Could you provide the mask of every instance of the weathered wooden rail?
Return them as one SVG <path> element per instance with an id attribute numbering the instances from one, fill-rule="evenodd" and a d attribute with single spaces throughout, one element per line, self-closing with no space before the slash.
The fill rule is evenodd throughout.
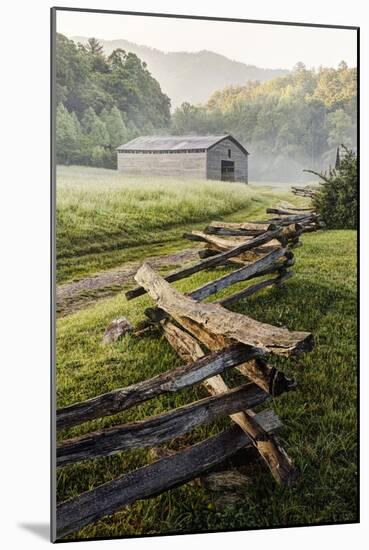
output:
<path id="1" fill-rule="evenodd" d="M 303 232 L 319 226 L 318 219 L 313 210 L 279 207 L 266 211 L 279 217 L 263 222 L 229 223 L 213 222 L 203 230 L 185 234 L 185 238 L 203 243 L 199 261 L 162 277 L 145 262 L 134 275 L 138 286 L 125 293 L 129 301 L 147 292 L 155 304 L 146 311 L 148 331 L 153 326 L 160 329 L 172 347 L 183 361 L 182 365 L 147 380 L 88 399 L 57 410 L 57 428 L 61 429 L 118 413 L 166 393 L 176 392 L 202 382 L 210 396 L 144 420 L 113 426 L 61 441 L 57 447 L 57 467 L 109 455 L 129 449 L 151 447 L 159 445 L 223 416 L 229 416 L 235 424 L 219 434 L 114 480 L 58 505 L 57 510 L 57 537 L 63 537 L 138 500 L 151 497 L 203 474 L 242 448 L 253 448 L 269 469 L 278 484 L 292 485 L 297 477 L 297 470 L 273 433 L 282 425 L 272 410 L 254 413 L 253 408 L 285 392 L 296 388 L 296 382 L 270 364 L 269 357 L 275 355 L 286 357 L 311 350 L 313 346 L 312 334 L 302 331 L 293 331 L 258 321 L 248 316 L 226 309 L 231 305 L 273 285 L 279 287 L 294 275 L 289 269 L 294 264 L 293 247 L 300 245 L 299 238 Z M 226 265 L 232 266 L 233 270 L 193 290 L 185 295 L 169 284 L 199 272 Z M 261 280 L 230 295 L 207 302 L 203 301 L 236 283 L 246 282 L 260 276 Z M 235 367 L 245 378 L 245 384 L 229 389 L 221 374 Z M 141 325 L 138 335 L 146 334 Z"/>
<path id="2" fill-rule="evenodd" d="M 164 458 L 104 484 L 75 498 L 60 504 L 57 510 L 57 532 L 58 538 L 73 532 L 103 517 L 114 513 L 118 510 L 138 500 L 152 497 L 195 478 L 228 458 L 241 449 L 251 449 L 253 445 L 250 439 L 243 430 L 236 426 L 232 426 L 219 434 L 178 452 L 170 457 Z M 263 411 L 256 415 L 255 419 L 262 428 L 270 435 L 282 425 L 277 417 L 270 411 Z"/>
<path id="3" fill-rule="evenodd" d="M 307 187 L 303 187 L 293 186 L 291 188 L 293 194 L 297 195 L 295 196 L 300 196 L 306 198 L 312 198 L 315 196 L 316 192 L 316 191 Z"/>

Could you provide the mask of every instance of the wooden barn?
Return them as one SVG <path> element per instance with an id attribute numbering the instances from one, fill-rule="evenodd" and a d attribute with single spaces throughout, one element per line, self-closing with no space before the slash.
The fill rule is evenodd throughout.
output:
<path id="1" fill-rule="evenodd" d="M 127 175 L 154 176 L 167 176 L 197 179 L 206 179 L 228 181 L 236 181 L 248 183 L 248 151 L 231 135 L 208 135 L 204 136 L 141 136 L 117 148 L 117 169 Z"/>

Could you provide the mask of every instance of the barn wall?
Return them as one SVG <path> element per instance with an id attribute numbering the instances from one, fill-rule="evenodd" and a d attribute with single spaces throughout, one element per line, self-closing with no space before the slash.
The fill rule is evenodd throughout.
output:
<path id="1" fill-rule="evenodd" d="M 221 160 L 232 160 L 235 164 L 235 181 L 238 181 L 248 183 L 248 157 L 233 141 L 226 139 L 208 150 L 207 157 L 207 179 L 221 180 Z M 231 158 L 228 157 L 228 149 L 231 149 Z"/>
<path id="2" fill-rule="evenodd" d="M 181 177 L 197 179 L 206 179 L 206 152 L 200 153 L 162 153 L 158 154 L 144 153 L 118 153 L 118 170 L 128 175 L 153 176 L 164 176 Z"/>

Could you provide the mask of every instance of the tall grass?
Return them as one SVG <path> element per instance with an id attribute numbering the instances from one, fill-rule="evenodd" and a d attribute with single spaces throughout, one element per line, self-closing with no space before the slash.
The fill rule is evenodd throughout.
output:
<path id="1" fill-rule="evenodd" d="M 113 236 L 115 244 L 135 245 L 150 240 L 150 232 L 156 229 L 163 229 L 186 223 L 199 221 L 214 216 L 228 214 L 245 207 L 249 205 L 254 193 L 245 184 L 203 181 L 153 178 L 124 177 L 118 173 L 109 170 L 60 167 L 58 171 L 57 182 L 57 247 L 59 257 L 88 252 L 99 246 L 102 251 L 113 244 L 110 240 Z"/>
<path id="2" fill-rule="evenodd" d="M 60 166 L 57 171 L 57 236 L 58 282 L 94 270 L 93 266 L 87 266 L 93 255 L 100 255 L 98 262 L 92 261 L 95 268 L 106 268 L 127 259 L 127 255 L 117 254 L 115 252 L 146 244 L 162 243 L 178 239 L 184 226 L 226 216 L 238 211 L 252 212 L 259 209 L 263 211 L 267 203 L 274 200 L 272 191 L 262 187 L 250 186 L 241 183 L 195 180 L 185 180 L 170 178 L 149 178 L 127 177 L 113 170 L 81 167 L 70 167 Z"/>

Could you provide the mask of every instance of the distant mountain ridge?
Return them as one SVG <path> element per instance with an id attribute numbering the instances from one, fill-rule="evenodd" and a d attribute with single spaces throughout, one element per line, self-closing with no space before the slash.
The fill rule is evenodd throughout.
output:
<path id="1" fill-rule="evenodd" d="M 139 58 L 146 62 L 150 72 L 159 82 L 164 93 L 168 95 L 172 102 L 172 107 L 176 107 L 185 101 L 195 104 L 206 102 L 214 92 L 230 85 L 243 85 L 250 80 L 264 81 L 288 74 L 289 70 L 279 69 L 265 69 L 232 60 L 220 54 L 210 51 L 204 50 L 197 52 L 166 52 L 146 46 L 137 44 L 123 39 L 111 40 L 98 39 L 103 46 L 105 52 L 108 56 L 113 50 L 118 48 L 135 53 Z M 76 42 L 87 43 L 88 37 L 75 36 L 70 38 Z"/>

